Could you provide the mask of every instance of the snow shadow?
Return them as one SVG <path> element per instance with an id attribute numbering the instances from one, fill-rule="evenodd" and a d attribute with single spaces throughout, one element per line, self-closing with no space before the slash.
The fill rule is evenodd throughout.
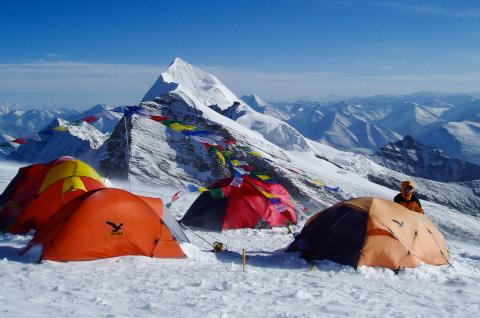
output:
<path id="1" fill-rule="evenodd" d="M 286 253 L 284 249 L 280 249 L 272 252 L 262 251 L 247 251 L 247 266 L 252 267 L 266 268 L 283 269 L 306 269 L 310 270 L 314 265 L 316 270 L 328 272 L 338 272 L 344 270 L 345 266 L 328 261 L 320 261 L 312 263 L 307 262 L 305 259 L 301 258 L 299 253 Z M 224 251 L 226 252 L 215 253 L 217 260 L 226 263 L 231 263 L 233 262 L 240 265 L 243 264 L 243 258 L 241 253 L 233 251 Z"/>
<path id="2" fill-rule="evenodd" d="M 38 263 L 38 256 L 33 254 L 21 255 L 20 255 L 23 250 L 23 248 L 18 248 L 10 246 L 0 245 L 0 262 L 5 261 L 5 260 L 14 262 L 23 263 Z"/>

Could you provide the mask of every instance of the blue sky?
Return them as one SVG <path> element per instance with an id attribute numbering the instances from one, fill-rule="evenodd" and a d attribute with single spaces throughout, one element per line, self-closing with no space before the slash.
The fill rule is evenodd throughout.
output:
<path id="1" fill-rule="evenodd" d="M 467 92 L 480 90 L 480 4 L 476 1 L 347 1 L 270 0 L 236 1 L 25 1 L 3 1 L 0 13 L 0 103 L 7 101 L 15 104 L 85 106 L 97 103 L 137 103 L 162 70 L 177 56 L 214 74 L 238 95 L 255 93 L 269 100 L 280 100 L 306 97 L 315 99 L 329 95 L 401 94 L 422 90 L 449 92 Z"/>

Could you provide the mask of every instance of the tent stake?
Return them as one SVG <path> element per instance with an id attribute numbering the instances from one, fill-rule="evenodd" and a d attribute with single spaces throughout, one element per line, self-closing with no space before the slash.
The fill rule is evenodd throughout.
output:
<path id="1" fill-rule="evenodd" d="M 243 272 L 246 272 L 246 253 L 245 249 L 242 250 L 243 264 Z"/>

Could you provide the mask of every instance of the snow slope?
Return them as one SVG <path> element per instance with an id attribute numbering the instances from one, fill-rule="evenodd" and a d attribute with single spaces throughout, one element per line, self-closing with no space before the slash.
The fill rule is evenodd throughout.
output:
<path id="1" fill-rule="evenodd" d="M 383 119 L 377 122 L 377 124 L 384 128 L 388 128 L 404 135 L 408 134 L 411 135 L 418 135 L 427 132 L 430 125 L 440 122 L 439 113 L 435 112 L 435 109 L 423 106 L 413 102 L 406 102 L 396 107 Z"/>
<path id="2" fill-rule="evenodd" d="M 319 143 L 312 143 L 313 147 L 321 154 L 330 161 L 334 162 L 343 168 L 339 173 L 344 174 L 348 176 L 347 171 L 380 185 L 400 191 L 400 185 L 402 181 L 409 180 L 413 180 L 416 184 L 416 194 L 420 199 L 435 202 L 445 207 L 479 217 L 480 205 L 480 182 L 477 180 L 469 182 L 454 182 L 444 183 L 418 177 L 409 176 L 405 174 L 387 168 L 376 163 L 367 156 L 338 150 L 327 145 Z M 355 180 L 349 176 L 348 180 Z M 359 196 L 357 193 L 353 196 Z"/>
<path id="3" fill-rule="evenodd" d="M 129 134 L 128 151 L 126 147 L 125 124 L 123 118 L 109 138 L 96 153 L 91 163 L 110 178 L 127 179 L 127 171 L 131 176 L 131 181 L 146 182 L 160 185 L 193 183 L 198 185 L 207 186 L 214 181 L 230 176 L 231 172 L 227 167 L 223 165 L 212 149 L 207 149 L 198 141 L 194 139 L 143 116 L 135 115 L 126 119 L 126 124 Z M 187 103 L 179 96 L 173 92 L 156 99 L 157 103 L 151 102 L 141 103 L 146 112 L 163 115 L 186 124 L 194 124 L 198 130 L 205 130 L 213 133 L 215 138 L 236 140 L 239 146 L 249 147 L 249 150 L 236 150 L 235 155 L 237 159 L 245 161 L 256 168 L 259 172 L 265 173 L 289 186 L 291 193 L 298 198 L 312 198 L 312 204 L 317 205 L 320 197 L 335 197 L 311 181 L 284 168 L 291 166 L 289 156 L 284 150 L 268 141 L 260 135 L 248 130 L 250 134 L 244 134 L 245 127 L 218 113 L 219 118 L 223 119 L 220 124 L 205 118 L 201 112 Z M 231 121 L 243 128 L 239 131 L 230 125 Z M 252 150 L 261 156 L 251 154 Z"/>
<path id="4" fill-rule="evenodd" d="M 336 147 L 346 150 L 368 153 L 388 143 L 399 139 L 400 135 L 392 131 L 383 129 L 355 116 L 342 111 L 329 113 L 320 121 L 315 132 L 315 136 L 311 139 L 319 140 Z"/>
<path id="5" fill-rule="evenodd" d="M 312 267 L 294 254 L 284 254 L 283 249 L 294 239 L 281 228 L 270 230 L 230 230 L 221 234 L 206 232 L 197 233 L 209 241 L 218 240 L 226 244 L 231 253 L 213 254 L 206 243 L 188 231 L 187 234 L 194 245 L 186 244 L 182 246 L 189 258 L 180 260 L 154 259 L 143 257 L 122 257 L 97 261 L 64 263 L 48 262 L 36 263 L 37 253 L 22 257 L 17 254 L 31 237 L 0 234 L 0 275 L 3 287 L 0 291 L 0 315 L 7 317 L 49 317 L 53 316 L 86 317 L 259 317 L 371 317 L 382 316 L 405 317 L 476 317 L 480 308 L 480 291 L 477 286 L 480 275 L 480 220 L 434 204 L 424 202 L 427 213 L 438 224 L 445 234 L 451 255 L 451 266 L 436 267 L 423 265 L 416 269 L 408 269 L 397 275 L 386 269 L 363 267 L 357 270 L 326 261 L 318 262 Z M 353 194 L 392 197 L 395 192 L 370 182 L 351 172 L 338 173 L 341 169 L 325 166 L 321 174 Z M 166 199 L 176 190 L 171 187 L 155 187 L 137 184 L 133 191 L 142 194 L 156 194 Z M 0 166 L 0 192 L 15 174 L 19 165 L 3 162 Z M 316 160 L 292 153 L 288 154 L 297 167 L 307 170 L 318 168 Z M 190 195 L 183 197 L 173 205 L 172 212 L 178 217 L 182 216 L 196 196 Z M 244 247 L 248 252 L 247 272 L 242 272 L 240 253 Z M 300 231 L 301 225 L 293 228 Z"/>
<path id="6" fill-rule="evenodd" d="M 450 122 L 446 123 L 426 134 L 418 136 L 419 140 L 430 145 L 443 149 L 451 156 L 475 163 L 480 165 L 480 122 L 468 121 L 464 121 L 462 122 Z"/>

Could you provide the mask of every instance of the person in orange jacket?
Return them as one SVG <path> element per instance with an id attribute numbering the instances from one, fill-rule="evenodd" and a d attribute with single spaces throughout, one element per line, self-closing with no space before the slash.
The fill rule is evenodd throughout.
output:
<path id="1" fill-rule="evenodd" d="M 414 182 L 410 181 L 405 181 L 403 182 L 402 183 L 402 189 L 400 193 L 395 196 L 394 201 L 395 202 L 413 211 L 424 214 L 421 204 L 417 197 L 415 196 L 414 191 Z"/>

